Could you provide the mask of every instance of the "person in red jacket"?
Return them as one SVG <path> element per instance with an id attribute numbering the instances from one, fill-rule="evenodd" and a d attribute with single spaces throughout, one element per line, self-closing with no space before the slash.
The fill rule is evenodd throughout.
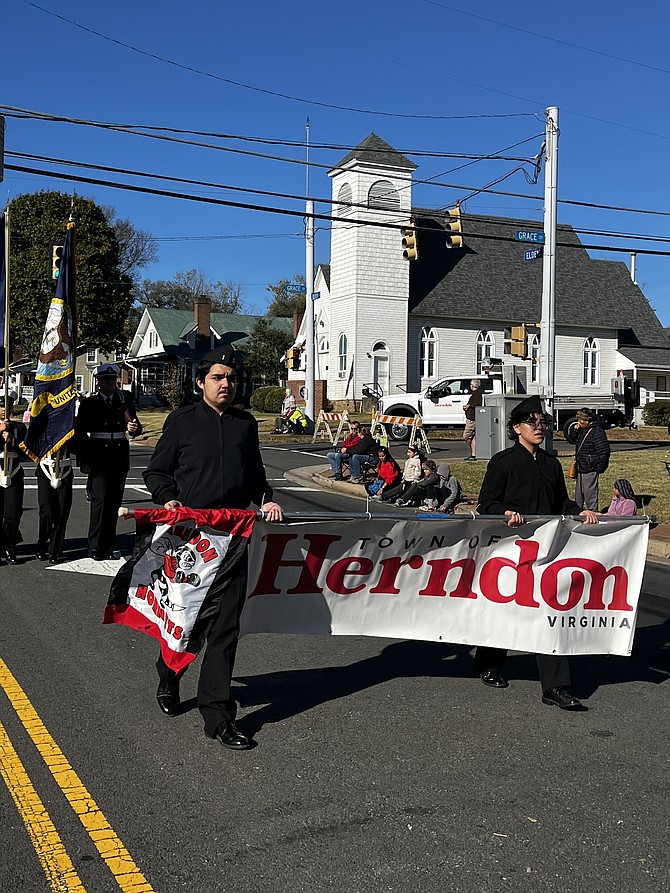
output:
<path id="1" fill-rule="evenodd" d="M 369 491 L 373 499 L 377 501 L 383 501 L 385 492 L 399 484 L 401 479 L 401 471 L 397 463 L 390 453 L 387 447 L 381 445 L 378 450 L 378 463 L 376 467 L 377 476 L 377 480 L 370 485 Z"/>
<path id="2" fill-rule="evenodd" d="M 359 443 L 360 439 L 360 426 L 358 422 L 354 421 L 350 425 L 351 430 L 349 436 L 344 440 L 340 451 L 327 452 L 327 458 L 330 464 L 333 473 L 332 478 L 339 480 L 343 480 L 342 469 L 342 464 L 348 457 L 348 451 Z"/>

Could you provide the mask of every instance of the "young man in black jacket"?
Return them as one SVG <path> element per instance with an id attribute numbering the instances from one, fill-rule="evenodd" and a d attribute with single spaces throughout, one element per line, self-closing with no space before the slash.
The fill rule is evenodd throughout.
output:
<path id="1" fill-rule="evenodd" d="M 479 496 L 478 513 L 486 515 L 506 515 L 510 527 L 524 524 L 524 514 L 571 515 L 582 514 L 585 523 L 598 523 L 598 516 L 590 510 L 581 511 L 581 507 L 569 499 L 562 468 L 558 460 L 540 447 L 544 438 L 547 424 L 540 398 L 533 396 L 523 401 L 512 411 L 508 424 L 508 435 L 514 442 L 513 446 L 494 455 L 488 465 Z M 543 703 L 569 710 L 584 709 L 580 702 L 565 688 L 571 684 L 568 657 L 538 654 L 536 658 L 541 682 Z M 496 688 L 505 688 L 508 684 L 501 674 L 507 652 L 504 648 L 478 647 L 475 654 L 476 667 L 484 684 Z"/>
<path id="2" fill-rule="evenodd" d="M 282 521 L 283 513 L 268 484 L 260 452 L 257 422 L 250 413 L 234 407 L 237 377 L 233 350 L 229 345 L 206 353 L 196 369 L 196 382 L 204 395 L 198 403 L 175 410 L 166 420 L 161 438 L 144 474 L 144 479 L 155 503 L 171 510 L 183 505 L 195 509 L 247 509 L 252 502 L 260 506 L 268 521 Z M 235 725 L 237 704 L 231 697 L 230 687 L 239 633 L 239 621 L 246 595 L 246 572 L 225 591 L 219 612 L 209 631 L 198 684 L 198 707 L 204 720 L 205 734 L 229 748 L 244 749 L 250 747 L 250 741 Z M 158 705 L 166 715 L 173 716 L 179 712 L 179 687 L 180 675 L 169 669 L 160 656 L 156 664 L 160 681 L 157 692 Z"/>

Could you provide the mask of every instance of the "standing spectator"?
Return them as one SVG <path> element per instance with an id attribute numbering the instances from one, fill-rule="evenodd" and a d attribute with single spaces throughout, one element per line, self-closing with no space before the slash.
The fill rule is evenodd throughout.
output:
<path id="1" fill-rule="evenodd" d="M 369 486 L 368 491 L 373 499 L 377 501 L 383 501 L 385 492 L 400 483 L 401 476 L 401 472 L 397 463 L 390 453 L 387 447 L 381 445 L 378 450 L 378 463 L 376 467 L 377 479 L 373 484 Z"/>
<path id="2" fill-rule="evenodd" d="M 598 491 L 599 475 L 605 472 L 609 464 L 610 446 L 605 433 L 602 420 L 590 409 L 582 408 L 576 412 L 577 424 L 570 432 L 569 440 L 576 445 L 575 457 L 577 472 L 575 499 L 581 510 L 584 506 L 592 511 L 598 511 Z"/>
<path id="3" fill-rule="evenodd" d="M 348 449 L 347 454 L 349 461 L 350 483 L 362 483 L 362 464 L 367 463 L 375 466 L 377 462 L 378 446 L 377 441 L 372 437 L 369 426 L 361 426 L 360 430 L 361 438 L 356 445 Z"/>
<path id="4" fill-rule="evenodd" d="M 196 370 L 196 383 L 203 393 L 202 400 L 191 406 L 176 410 L 166 420 L 161 438 L 144 474 L 144 479 L 155 503 L 173 510 L 183 505 L 193 509 L 246 509 L 252 501 L 261 507 L 268 521 L 282 521 L 283 513 L 268 484 L 259 446 L 257 423 L 250 413 L 233 408 L 237 383 L 234 353 L 229 345 L 205 353 Z M 198 683 L 197 704 L 204 721 L 205 734 L 232 749 L 247 749 L 251 743 L 235 724 L 237 705 L 231 694 L 231 681 L 239 634 L 239 621 L 246 595 L 247 576 L 246 571 L 226 587 L 217 616 L 212 618 Z M 161 711 L 169 717 L 179 713 L 181 673 L 170 670 L 160 655 L 156 665 L 160 679 L 156 697 Z"/>
<path id="5" fill-rule="evenodd" d="M 475 440 L 476 422 L 476 408 L 482 405 L 482 399 L 481 382 L 477 378 L 470 381 L 470 389 L 471 393 L 468 402 L 463 405 L 466 421 L 463 435 L 463 439 L 468 445 L 470 449 L 470 456 L 466 457 L 466 461 L 476 461 L 476 444 Z"/>
<path id="6" fill-rule="evenodd" d="M 450 465 L 446 463 L 442 463 L 437 469 L 440 480 L 440 488 L 438 492 L 438 504 L 437 511 L 453 514 L 457 505 L 462 501 L 462 490 L 459 482 L 455 476 L 451 473 Z"/>
<path id="7" fill-rule="evenodd" d="M 606 512 L 608 516 L 617 516 L 622 517 L 635 515 L 637 511 L 637 504 L 632 486 L 627 479 L 619 479 L 614 483 L 613 494 L 613 498 Z"/>
<path id="8" fill-rule="evenodd" d="M 567 515 L 580 513 L 580 509 L 568 496 L 562 468 L 557 459 L 540 447 L 545 435 L 547 422 L 539 396 L 533 396 L 521 402 L 512 410 L 508 424 L 508 435 L 514 442 L 513 446 L 494 455 L 489 462 L 480 493 L 477 511 L 481 514 L 506 516 L 509 527 L 517 527 L 524 523 L 524 514 L 538 514 Z M 566 688 L 570 683 L 570 670 L 567 657 L 537 653 L 536 658 L 542 690 L 542 703 L 568 710 L 584 709 L 578 700 Z M 504 648 L 478 647 L 475 653 L 475 664 L 483 684 L 496 688 L 506 688 L 508 684 L 501 674 L 507 652 Z M 582 511 L 585 523 L 598 524 L 598 516 L 589 510 Z"/>
<path id="9" fill-rule="evenodd" d="M 385 492 L 384 501 L 396 501 L 401 500 L 405 491 L 414 483 L 422 477 L 422 464 L 423 456 L 415 446 L 408 446 L 407 453 L 408 458 L 405 462 L 402 477 L 400 483 Z"/>
<path id="10" fill-rule="evenodd" d="M 4 463 L 5 451 L 7 456 L 7 486 L 0 487 L 0 565 L 15 564 L 19 561 L 14 547 L 23 540 L 20 531 L 20 523 L 23 511 L 24 483 L 24 472 L 20 461 L 19 444 L 25 439 L 26 427 L 22 422 L 12 420 L 12 413 L 16 395 L 11 393 L 8 395 L 0 394 L 0 470 L 4 474 Z M 5 415 L 5 400 L 8 408 L 7 419 Z"/>
<path id="11" fill-rule="evenodd" d="M 360 424 L 355 421 L 350 424 L 350 433 L 344 441 L 339 451 L 332 451 L 327 453 L 327 458 L 331 466 L 332 472 L 332 480 L 343 480 L 342 469 L 342 464 L 348 457 L 348 451 L 357 445 L 360 440 Z"/>
<path id="12" fill-rule="evenodd" d="M 116 386 L 121 370 L 115 363 L 101 363 L 96 370 L 98 393 L 82 400 L 75 422 L 75 447 L 82 474 L 88 475 L 87 489 L 91 494 L 88 544 L 90 557 L 101 560 L 111 557 L 114 550 L 118 510 L 122 502 L 126 478 L 130 465 L 130 453 L 127 435 L 133 438 L 141 433 L 142 427 L 130 395 Z"/>

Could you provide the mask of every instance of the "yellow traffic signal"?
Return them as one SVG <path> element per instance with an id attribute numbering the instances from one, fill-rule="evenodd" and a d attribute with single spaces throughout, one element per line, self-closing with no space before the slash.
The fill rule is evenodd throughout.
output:
<path id="1" fill-rule="evenodd" d="M 59 277 L 64 248 L 63 244 L 55 243 L 55 242 L 51 244 L 51 279 L 55 281 Z"/>
<path id="2" fill-rule="evenodd" d="M 447 248 L 463 248 L 463 243 L 461 217 L 460 203 L 454 208 L 448 209 L 449 221 L 446 226 L 447 235 L 446 242 Z"/>
<path id="3" fill-rule="evenodd" d="M 522 324 L 511 328 L 511 354 L 520 358 L 527 359 L 528 355 L 528 339 L 527 324 Z"/>
<path id="4" fill-rule="evenodd" d="M 300 369 L 300 360 L 301 352 L 299 347 L 292 347 L 287 350 L 286 356 L 287 364 L 287 368 L 291 370 L 296 370 Z"/>
<path id="5" fill-rule="evenodd" d="M 410 221 L 410 226 L 402 229 L 403 239 L 402 238 L 403 252 L 403 258 L 408 261 L 413 261 L 418 260 L 419 255 L 418 250 L 418 244 L 416 232 L 414 226 L 415 222 L 413 218 Z"/>

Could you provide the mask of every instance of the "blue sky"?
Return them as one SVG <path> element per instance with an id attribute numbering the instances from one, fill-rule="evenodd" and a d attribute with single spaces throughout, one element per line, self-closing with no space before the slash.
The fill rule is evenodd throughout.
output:
<path id="1" fill-rule="evenodd" d="M 485 160 L 459 168 L 465 161 L 450 157 L 420 157 L 412 152 L 488 155 L 520 143 L 506 154 L 530 157 L 540 151 L 546 107 L 560 107 L 558 221 L 587 229 L 670 238 L 670 216 L 627 213 L 562 204 L 561 199 L 670 213 L 670 125 L 668 115 L 670 6 L 658 0 L 618 9 L 605 0 L 540 4 L 483 0 L 473 5 L 440 0 L 363 0 L 350 6 L 296 0 L 235 3 L 118 0 L 113 4 L 58 0 L 4 0 L 2 104 L 85 120 L 198 130 L 288 143 L 304 141 L 306 117 L 310 116 L 311 152 L 310 193 L 317 199 L 331 196 L 326 171 L 373 130 L 420 166 L 414 177 L 453 184 L 456 188 L 427 184 L 413 187 L 414 206 L 444 207 L 512 170 L 514 162 Z M 305 270 L 302 218 L 137 194 L 98 186 L 76 185 L 77 192 L 109 206 L 158 238 L 160 261 L 143 272 L 147 278 L 166 278 L 195 266 L 212 278 L 243 283 L 246 304 L 262 313 L 269 297 L 265 285 Z M 7 117 L 5 150 L 228 185 L 304 196 L 305 174 L 303 148 L 229 139 L 183 136 L 231 149 L 281 156 L 276 160 L 68 124 Z M 532 200 L 481 193 L 467 202 L 467 212 L 542 219 L 542 180 L 532 187 L 519 171 L 496 188 L 537 197 Z M 664 325 L 670 325 L 670 257 L 638 256 L 636 277 Z M 252 204 L 303 210 L 303 201 L 102 173 L 104 178 Z M 72 182 L 6 170 L 1 199 L 41 189 L 72 190 Z M 670 250 L 670 243 L 583 235 L 584 243 Z M 317 223 L 315 261 L 329 261 L 328 223 Z M 41 167 L 96 177 L 94 172 L 51 164 Z M 596 256 L 629 262 L 629 255 L 592 252 Z M 8 156 L 5 162 L 35 167 L 34 163 Z M 316 212 L 329 213 L 329 205 L 317 201 Z M 317 144 L 338 145 L 337 150 L 317 148 Z M 77 27 L 37 7 L 81 25 Z"/>

